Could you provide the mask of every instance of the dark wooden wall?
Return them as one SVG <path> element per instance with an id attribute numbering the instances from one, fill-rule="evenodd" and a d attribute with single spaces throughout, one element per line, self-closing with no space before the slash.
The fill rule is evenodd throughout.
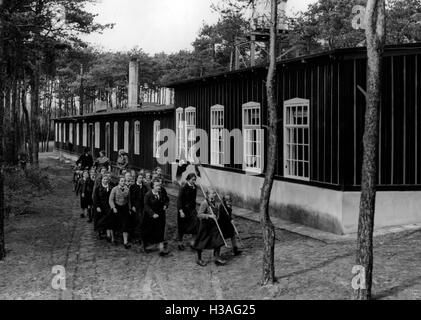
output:
<path id="1" fill-rule="evenodd" d="M 114 122 L 118 122 L 118 150 L 124 149 L 124 122 L 129 121 L 129 158 L 131 166 L 137 170 L 141 169 L 152 170 L 159 166 L 163 169 L 164 175 L 171 178 L 171 164 L 161 166 L 153 156 L 153 129 L 154 121 L 159 120 L 161 123 L 161 129 L 170 129 L 174 130 L 175 123 L 173 110 L 165 112 L 155 112 L 124 114 L 118 114 L 95 116 L 91 116 L 73 119 L 59 119 L 55 121 L 60 125 L 67 122 L 67 130 L 66 137 L 68 137 L 68 125 L 71 121 L 74 125 L 73 133 L 74 135 L 74 141 L 76 141 L 76 123 L 80 124 L 80 138 L 78 143 L 74 142 L 74 154 L 80 154 L 84 151 L 83 142 L 83 122 L 86 121 L 89 129 L 89 124 L 93 124 L 93 129 L 95 129 L 95 123 L 100 122 L 100 148 L 94 148 L 94 158 L 98 157 L 101 150 L 105 150 L 105 132 L 106 123 L 110 123 L 110 146 L 111 154 L 107 156 L 115 163 L 118 157 L 118 152 L 114 152 Z M 140 136 L 140 155 L 134 155 L 134 123 L 139 120 L 141 129 Z M 66 139 L 64 143 L 56 143 L 56 148 L 60 149 L 67 150 Z"/>
<path id="2" fill-rule="evenodd" d="M 278 65 L 277 78 L 277 92 L 279 119 L 283 120 L 283 101 L 295 98 L 310 99 L 310 129 L 311 133 L 310 146 L 310 182 L 295 181 L 299 183 L 305 183 L 343 190 L 356 190 L 360 187 L 364 127 L 365 97 L 362 91 L 366 89 L 366 62 L 365 55 L 358 51 L 358 54 L 324 55 L 313 58 L 292 61 Z M 393 189 L 421 188 L 421 57 L 420 50 L 404 51 L 390 50 L 385 53 L 384 66 L 384 85 L 380 116 L 379 159 L 378 158 L 379 174 L 378 179 L 380 188 Z M 261 103 L 262 109 L 263 124 L 267 125 L 266 84 L 266 68 L 256 68 L 178 84 L 175 88 L 175 108 L 197 107 L 197 127 L 210 132 L 210 108 L 217 103 L 225 106 L 225 127 L 229 130 L 242 128 L 242 104 L 252 101 Z M 278 158 L 276 178 L 282 180 L 289 180 L 283 177 L 283 122 L 280 120 Z M 225 170 L 242 172 L 242 165 L 225 165 Z"/>

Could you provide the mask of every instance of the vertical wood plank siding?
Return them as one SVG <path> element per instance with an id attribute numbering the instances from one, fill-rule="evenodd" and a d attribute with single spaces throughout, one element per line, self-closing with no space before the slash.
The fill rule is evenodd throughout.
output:
<path id="1" fill-rule="evenodd" d="M 100 148 L 95 148 L 94 158 L 98 157 L 100 151 L 106 149 L 105 145 L 106 123 L 110 122 L 110 147 L 111 153 L 109 156 L 112 162 L 116 162 L 119 153 L 114 151 L 114 122 L 118 122 L 118 150 L 124 149 L 124 123 L 129 121 L 129 158 L 131 167 L 137 170 L 141 169 L 152 170 L 159 166 L 163 169 L 164 175 L 171 178 L 171 164 L 161 166 L 153 156 L 153 122 L 158 119 L 161 123 L 161 129 L 175 129 L 174 111 L 168 111 L 166 112 L 154 112 L 127 114 L 109 114 L 84 117 L 73 120 L 74 121 L 61 119 L 55 120 L 59 123 L 74 123 L 74 135 L 76 138 L 76 122 L 80 125 L 80 140 L 78 144 L 74 143 L 74 154 L 81 154 L 85 148 L 82 146 L 83 138 L 83 124 L 85 120 L 88 125 L 88 136 L 89 134 L 89 124 L 100 123 Z M 135 127 L 134 125 L 136 121 L 140 121 L 140 155 L 134 155 L 134 133 Z M 66 143 L 55 143 L 56 148 L 66 150 Z"/>
<path id="2" fill-rule="evenodd" d="M 276 178 L 282 180 L 295 181 L 284 178 L 283 139 L 283 101 L 295 98 L 310 99 L 310 182 L 297 181 L 297 183 L 307 183 L 344 190 L 353 190 L 358 188 L 361 182 L 361 168 L 363 149 L 363 135 L 365 108 L 365 96 L 358 88 L 366 89 L 366 65 L 365 52 L 321 55 L 316 57 L 292 60 L 278 65 L 276 80 L 276 95 L 278 103 L 279 125 L 279 145 Z M 386 50 L 384 61 L 383 87 L 379 115 L 379 131 L 378 184 L 386 189 L 413 187 L 421 188 L 421 48 L 415 50 Z M 225 128 L 229 130 L 242 129 L 242 105 L 252 101 L 261 103 L 262 124 L 267 126 L 266 68 L 254 68 L 181 83 L 175 85 L 175 108 L 195 107 L 197 114 L 197 128 L 207 131 L 209 139 L 209 148 L 208 153 L 210 158 L 210 109 L 214 105 L 219 104 L 225 107 L 224 117 Z M 105 123 L 109 121 L 111 128 L 111 150 L 113 150 L 113 121 L 119 121 L 119 150 L 124 146 L 124 121 L 130 121 L 130 159 L 136 166 L 149 169 L 157 166 L 156 160 L 152 158 L 153 124 L 155 120 L 161 120 L 161 128 L 175 129 L 175 112 L 165 112 L 156 114 L 148 113 L 140 114 L 135 116 L 123 114 L 85 118 L 90 123 L 101 122 L 101 149 L 105 149 Z M 141 156 L 134 155 L 133 137 L 134 123 L 137 119 L 141 123 Z M 234 165 L 234 142 L 232 138 L 231 143 L 231 164 L 224 167 L 228 170 L 242 173 L 242 164 Z M 82 119 L 78 119 L 80 126 L 79 142 L 73 144 L 77 153 L 82 153 L 83 130 Z M 66 137 L 68 137 L 70 119 L 55 119 L 58 124 L 66 123 Z M 56 143 L 56 148 L 65 148 L 65 143 Z M 118 153 L 112 152 L 111 156 L 112 160 L 116 159 Z M 170 166 L 165 166 L 164 172 L 170 174 Z M 73 134 L 76 140 L 76 126 L 74 125 Z"/>

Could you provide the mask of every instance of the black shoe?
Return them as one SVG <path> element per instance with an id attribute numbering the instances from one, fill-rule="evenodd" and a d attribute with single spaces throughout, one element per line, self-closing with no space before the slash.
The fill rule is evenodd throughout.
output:
<path id="1" fill-rule="evenodd" d="M 215 260 L 215 264 L 218 266 L 223 266 L 227 264 L 228 263 L 224 260 L 220 258 L 219 258 Z"/>
<path id="2" fill-rule="evenodd" d="M 145 247 L 143 249 L 144 253 L 148 254 L 152 253 L 152 250 L 148 249 Z"/>
<path id="3" fill-rule="evenodd" d="M 124 244 L 125 249 L 127 249 L 127 250 L 131 248 L 131 245 L 129 244 Z"/>
<path id="4" fill-rule="evenodd" d="M 242 254 L 242 250 L 241 252 L 238 248 L 234 248 L 233 251 L 234 256 L 238 256 Z"/>
<path id="5" fill-rule="evenodd" d="M 169 252 L 163 251 L 162 251 L 158 254 L 162 257 L 164 257 L 169 255 Z"/>
<path id="6" fill-rule="evenodd" d="M 118 244 L 117 241 L 113 240 L 110 242 L 115 246 L 119 245 Z"/>
<path id="7" fill-rule="evenodd" d="M 91 219 L 90 219 L 86 222 L 91 223 L 94 221 Z"/>
<path id="8" fill-rule="evenodd" d="M 185 250 L 185 246 L 183 244 L 179 244 L 181 245 L 178 245 L 178 249 L 181 251 L 184 251 Z"/>
<path id="9" fill-rule="evenodd" d="M 196 264 L 202 267 L 204 267 L 208 264 L 202 260 L 196 260 Z"/>
<path id="10" fill-rule="evenodd" d="M 86 215 L 82 214 L 81 213 L 80 218 L 85 218 L 85 216 Z"/>

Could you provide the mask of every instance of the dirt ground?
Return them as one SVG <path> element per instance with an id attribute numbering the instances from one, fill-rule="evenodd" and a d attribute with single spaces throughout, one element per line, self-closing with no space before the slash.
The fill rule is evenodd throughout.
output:
<path id="1" fill-rule="evenodd" d="M 244 243 L 243 256 L 233 258 L 229 249 L 224 248 L 223 253 L 228 260 L 228 266 L 218 267 L 210 262 L 204 269 L 194 263 L 194 253 L 189 250 L 179 253 L 174 240 L 176 228 L 175 209 L 175 198 L 171 198 L 171 204 L 168 216 L 168 235 L 171 252 L 170 257 L 162 258 L 156 253 L 144 254 L 138 245 L 127 251 L 122 245 L 116 246 L 97 240 L 90 224 L 79 218 L 80 211 L 78 198 L 72 192 L 70 167 L 43 156 L 42 166 L 48 166 L 54 185 L 54 190 L 51 194 L 33 199 L 31 214 L 8 218 L 6 222 L 6 239 L 8 254 L 6 260 L 0 263 L 0 299 L 65 299 L 83 300 L 90 299 L 129 299 L 208 300 L 243 299 L 348 299 L 352 296 L 351 280 L 353 276 L 351 272 L 355 258 L 355 242 L 330 244 L 284 231 L 277 230 L 276 257 L 276 272 L 278 284 L 264 288 L 260 286 L 262 246 L 260 226 L 253 222 L 240 219 L 236 221 Z M 421 299 L 421 231 L 382 236 L 375 239 L 374 294 L 376 299 Z M 52 268 L 57 265 L 65 266 L 66 273 L 66 291 L 53 290 L 51 283 L 53 279 Z M 212 252 L 206 252 L 204 260 L 212 261 Z"/>

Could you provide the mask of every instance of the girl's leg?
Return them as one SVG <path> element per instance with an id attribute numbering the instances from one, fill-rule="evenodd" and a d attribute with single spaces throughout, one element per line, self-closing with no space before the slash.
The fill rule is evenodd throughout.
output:
<path id="1" fill-rule="evenodd" d="M 162 243 L 159 243 L 159 248 L 160 256 L 164 256 L 168 255 L 168 251 L 167 253 L 165 250 L 164 242 L 160 242 Z"/>
<path id="2" fill-rule="evenodd" d="M 226 261 L 222 259 L 220 255 L 221 249 L 221 247 L 219 247 L 214 249 L 215 263 L 218 265 L 225 265 L 226 263 Z"/>
<path id="3" fill-rule="evenodd" d="M 197 254 L 196 261 L 197 264 L 202 267 L 206 266 L 206 264 L 202 259 L 202 250 L 197 250 Z"/>
<path id="4" fill-rule="evenodd" d="M 123 232 L 123 239 L 125 248 L 128 249 L 130 248 L 130 246 L 128 242 L 129 234 L 127 232 Z"/>
<path id="5" fill-rule="evenodd" d="M 232 237 L 231 239 L 233 250 L 234 255 L 237 256 L 241 254 L 243 252 L 239 250 L 238 245 L 237 239 L 236 236 Z"/>
<path id="6" fill-rule="evenodd" d="M 185 248 L 183 242 L 184 234 L 179 232 L 178 233 L 178 249 L 181 251 L 185 250 Z"/>

